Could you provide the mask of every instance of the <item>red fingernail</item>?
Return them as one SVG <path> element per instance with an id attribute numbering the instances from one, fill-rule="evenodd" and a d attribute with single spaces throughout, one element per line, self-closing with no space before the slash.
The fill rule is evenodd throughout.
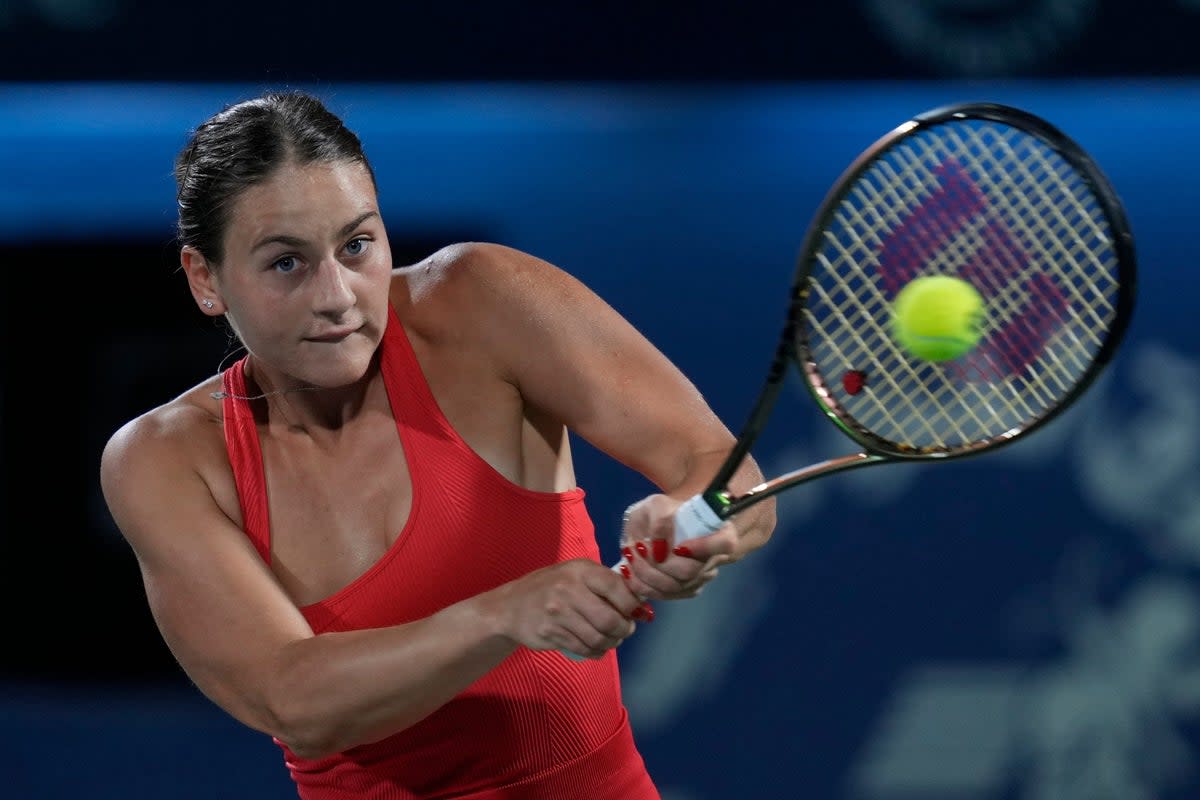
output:
<path id="1" fill-rule="evenodd" d="M 642 607 L 636 607 L 631 613 L 632 619 L 640 621 L 646 617 L 646 610 Z"/>
<path id="2" fill-rule="evenodd" d="M 622 576 L 626 579 L 631 579 L 631 571 L 628 565 L 624 564 L 621 564 L 619 570 Z"/>
<path id="3" fill-rule="evenodd" d="M 645 604 L 642 608 L 644 611 L 645 618 L 644 622 L 652 622 L 655 617 L 655 613 L 653 609 L 649 604 Z"/>
<path id="4" fill-rule="evenodd" d="M 631 561 L 633 558 L 633 552 L 630 547 L 624 547 L 621 552 L 624 557 L 627 561 Z"/>
<path id="5" fill-rule="evenodd" d="M 648 558 L 648 550 L 644 542 L 639 541 L 635 544 L 635 548 L 638 554 L 644 558 Z"/>
<path id="6" fill-rule="evenodd" d="M 654 539 L 652 543 L 654 560 L 660 563 L 666 560 L 668 553 L 668 545 L 666 539 Z"/>
<path id="7" fill-rule="evenodd" d="M 693 554 L 691 550 L 685 546 L 681 545 L 676 547 L 675 547 L 673 551 L 675 555 L 682 557 L 691 558 Z"/>

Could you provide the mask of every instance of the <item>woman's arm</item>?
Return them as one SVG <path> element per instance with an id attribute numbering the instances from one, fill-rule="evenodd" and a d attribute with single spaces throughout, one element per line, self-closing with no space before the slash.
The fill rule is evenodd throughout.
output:
<path id="1" fill-rule="evenodd" d="M 692 558 L 682 560 L 671 552 L 672 515 L 678 504 L 706 487 L 736 439 L 713 412 L 693 383 L 611 306 L 568 273 L 534 256 L 496 244 L 458 245 L 447 277 L 465 297 L 462 304 L 480 309 L 479 320 L 494 361 L 507 367 L 506 379 L 514 384 L 526 402 L 551 415 L 602 451 L 648 478 L 662 491 L 632 506 L 625 534 L 635 555 L 638 541 L 644 543 L 648 557 L 634 558 L 634 587 L 646 597 L 689 596 L 697 586 L 683 586 L 704 572 L 709 578 L 717 565 L 741 558 L 767 541 L 775 525 L 774 500 L 767 500 L 746 510 L 716 533 L 687 543 Z M 753 459 L 747 459 L 733 477 L 732 488 L 742 492 L 764 478 Z"/>
<path id="2" fill-rule="evenodd" d="M 137 556 L 152 614 L 177 661 L 202 692 L 242 723 L 278 738 L 303 757 L 319 757 L 387 736 L 427 716 L 501 662 L 519 645 L 540 649 L 565 649 L 596 658 L 632 633 L 631 615 L 641 602 L 618 576 L 591 561 L 577 560 L 549 567 L 408 625 L 316 636 L 237 525 L 221 509 L 203 472 L 214 467 L 211 454 L 202 453 L 200 426 L 214 424 L 200 409 L 177 402 L 123 426 L 108 443 L 102 457 L 101 482 L 112 515 Z"/>

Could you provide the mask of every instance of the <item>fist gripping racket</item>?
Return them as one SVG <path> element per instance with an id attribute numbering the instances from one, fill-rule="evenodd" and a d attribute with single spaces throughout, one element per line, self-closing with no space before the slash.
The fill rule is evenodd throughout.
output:
<path id="1" fill-rule="evenodd" d="M 1092 159 L 1064 133 L 1030 113 L 997 104 L 963 104 L 934 109 L 900 125 L 873 144 L 844 172 L 818 209 L 799 254 L 785 325 L 762 390 L 729 456 L 705 490 L 684 503 L 676 514 L 675 543 L 711 533 L 733 515 L 766 498 L 812 479 L 857 467 L 894 462 L 940 460 L 981 453 L 1014 441 L 1044 424 L 1079 398 L 1114 354 L 1126 330 L 1134 304 L 1136 267 L 1132 235 L 1119 199 Z M 727 484 L 763 429 L 791 365 L 795 365 L 821 411 L 861 449 L 775 477 L 738 495 Z M 968 281 L 983 299 L 976 346 L 960 356 L 943 362 L 917 359 L 893 338 L 892 309 L 897 294 L 917 278 L 938 275 Z"/>

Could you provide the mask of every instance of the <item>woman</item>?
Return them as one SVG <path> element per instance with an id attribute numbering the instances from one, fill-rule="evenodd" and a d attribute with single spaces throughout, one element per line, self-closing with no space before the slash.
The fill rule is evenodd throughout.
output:
<path id="1" fill-rule="evenodd" d="M 658 798 L 633 739 L 620 695 L 615 648 L 654 614 L 647 601 L 692 597 L 726 564 L 764 544 L 775 521 L 768 501 L 713 534 L 672 549 L 672 514 L 681 501 L 701 489 L 734 440 L 690 383 L 628 323 L 571 276 L 538 258 L 500 245 L 472 243 L 449 246 L 416 265 L 393 268 L 371 168 L 357 137 L 316 98 L 300 93 L 272 93 L 231 106 L 199 126 L 177 160 L 180 262 L 201 313 L 226 319 L 247 353 L 227 369 L 121 427 L 104 448 L 100 478 L 111 513 L 138 558 L 150 608 L 168 646 L 196 687 L 236 719 L 275 738 L 303 799 L 346 798 Z M 594 532 L 573 473 L 568 430 L 587 440 L 662 489 L 630 507 L 625 530 L 627 564 L 617 573 L 600 563 Z M 750 462 L 735 481 L 743 489 L 762 479 Z"/>

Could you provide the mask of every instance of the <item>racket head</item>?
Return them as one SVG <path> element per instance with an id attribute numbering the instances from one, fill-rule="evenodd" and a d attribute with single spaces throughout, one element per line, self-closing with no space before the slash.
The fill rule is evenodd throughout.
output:
<path id="1" fill-rule="evenodd" d="M 916 116 L 879 139 L 847 168 L 817 211 L 801 249 L 792 289 L 788 326 L 793 357 L 809 391 L 828 418 L 868 452 L 892 459 L 944 458 L 967 455 L 1008 443 L 1048 422 L 1078 398 L 1111 359 L 1125 335 L 1134 306 L 1136 267 L 1133 237 L 1123 207 L 1105 175 L 1080 146 L 1050 123 L 1025 111 L 991 102 L 944 106 Z M 984 298 L 983 336 L 976 348 L 956 360 L 936 363 L 913 358 L 891 336 L 891 304 L 899 290 L 917 276 L 948 274 L 970 281 Z"/>

